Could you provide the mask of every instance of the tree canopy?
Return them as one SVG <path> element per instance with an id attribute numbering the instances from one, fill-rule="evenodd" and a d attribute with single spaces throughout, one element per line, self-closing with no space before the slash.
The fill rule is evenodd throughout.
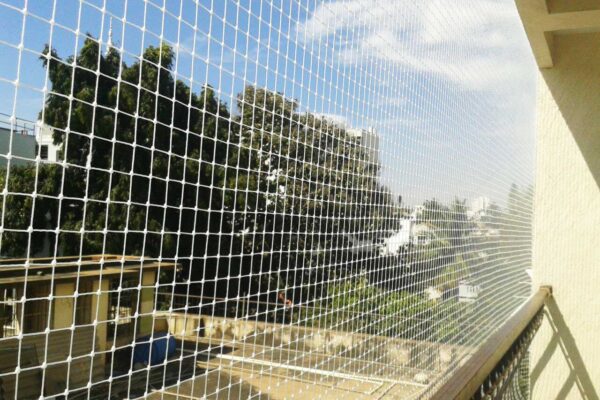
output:
<path id="1" fill-rule="evenodd" d="M 354 242 L 372 243 L 398 230 L 408 211 L 380 181 L 380 166 L 359 135 L 351 134 L 346 127 L 329 119 L 301 110 L 299 102 L 262 87 L 246 86 L 233 104 L 225 104 L 208 83 L 197 92 L 173 74 L 176 53 L 167 45 L 146 48 L 142 57 L 128 66 L 114 48 L 103 53 L 96 39 L 88 37 L 77 54 L 63 59 L 54 49 L 46 47 L 41 58 L 52 86 L 38 118 L 53 129 L 53 142 L 62 149 L 57 163 L 42 162 L 0 170 L 0 186 L 6 188 L 0 256 L 49 256 L 109 253 L 175 259 L 185 267 L 179 281 L 195 284 L 204 296 L 272 296 L 285 291 L 287 299 L 354 311 L 365 308 L 383 317 L 379 320 L 364 319 L 366 324 L 392 333 L 408 329 L 405 325 L 391 326 L 384 316 L 401 313 L 403 324 L 426 310 L 446 310 L 447 304 L 436 305 L 423 297 L 427 284 L 444 291 L 454 291 L 461 280 L 478 275 L 476 271 L 500 265 L 493 248 L 502 239 L 515 248 L 525 248 L 531 229 L 530 213 L 531 191 L 512 187 L 506 213 L 494 205 L 481 222 L 501 232 L 501 239 L 473 241 L 472 231 L 477 227 L 467 216 L 465 201 L 457 199 L 448 206 L 434 199 L 426 201 L 416 222 L 430 227 L 435 233 L 426 244 L 403 246 L 397 255 L 382 255 L 372 247 L 356 251 Z M 445 337 L 458 328 L 443 326 Z"/>
<path id="2" fill-rule="evenodd" d="M 47 46 L 40 59 L 48 71 L 51 89 L 39 118 L 53 129 L 53 143 L 61 146 L 60 163 L 13 167 L 1 177 L 11 193 L 24 193 L 8 197 L 5 207 L 19 211 L 6 213 L 5 227 L 13 227 L 16 232 L 4 232 L 2 255 L 32 256 L 42 251 L 44 240 L 49 241 L 48 255 L 68 255 L 110 253 L 175 258 L 186 266 L 183 278 L 221 282 L 217 277 L 233 277 L 218 292 L 236 293 L 241 282 L 246 289 L 254 292 L 289 288 L 296 296 L 307 297 L 310 293 L 296 293 L 301 284 L 313 291 L 321 290 L 315 286 L 330 274 L 361 270 L 367 266 L 347 251 L 348 245 L 340 231 L 364 239 L 389 228 L 390 215 L 397 207 L 389 191 L 378 182 L 379 165 L 371 159 L 370 152 L 357 137 L 349 135 L 345 127 L 300 109 L 297 102 L 267 89 L 248 86 L 238 96 L 233 113 L 208 84 L 197 94 L 184 81 L 176 80 L 172 72 L 175 61 L 174 51 L 167 45 L 146 48 L 142 58 L 127 66 L 114 48 L 103 53 L 96 39 L 88 36 L 77 55 L 64 58 Z M 35 237 L 30 244 L 27 240 L 32 209 Z"/>

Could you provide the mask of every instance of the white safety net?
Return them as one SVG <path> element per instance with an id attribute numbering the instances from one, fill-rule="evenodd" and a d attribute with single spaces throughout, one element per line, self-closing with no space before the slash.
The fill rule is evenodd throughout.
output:
<path id="1" fill-rule="evenodd" d="M 241 399 L 318 399 L 427 398 L 530 294 L 531 218 L 534 167 L 533 128 L 534 66 L 513 0 L 0 0 L 0 399 L 62 398 Z M 527 386 L 525 373 L 513 390 Z"/>

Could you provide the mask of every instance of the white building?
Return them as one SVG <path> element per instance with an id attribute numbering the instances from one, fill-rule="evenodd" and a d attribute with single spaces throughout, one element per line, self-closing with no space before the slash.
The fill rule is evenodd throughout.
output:
<path id="1" fill-rule="evenodd" d="M 410 243 L 411 241 L 413 221 L 409 219 L 402 219 L 400 226 L 398 231 L 394 232 L 391 236 L 383 239 L 383 242 L 380 248 L 380 255 L 384 256 L 393 255 L 397 255 L 402 247 Z"/>
<path id="2" fill-rule="evenodd" d="M 430 224 L 424 223 L 420 223 L 418 224 L 414 223 L 411 233 L 411 242 L 415 245 L 429 245 L 434 235 L 434 230 Z"/>
<path id="3" fill-rule="evenodd" d="M 59 152 L 62 145 L 55 145 L 53 139 L 53 134 L 54 130 L 49 126 L 45 124 L 40 121 L 38 121 L 36 125 L 35 131 L 36 149 L 36 153 L 39 154 L 41 159 L 53 162 L 57 162 Z"/>
<path id="4" fill-rule="evenodd" d="M 360 239 L 352 234 L 345 233 L 343 234 L 349 242 L 349 251 L 355 254 L 371 253 L 377 251 L 377 246 L 372 240 L 366 239 Z"/>
<path id="5" fill-rule="evenodd" d="M 399 229 L 390 236 L 384 239 L 382 244 L 380 247 L 380 254 L 384 256 L 387 255 L 397 255 L 402 247 L 409 244 L 416 245 L 429 245 L 435 234 L 432 227 L 428 224 L 424 223 L 417 223 L 415 218 L 411 217 L 402 219 Z"/>
<path id="6" fill-rule="evenodd" d="M 58 160 L 61 145 L 56 146 L 53 142 L 53 129 L 40 121 L 26 125 L 20 119 L 18 124 L 12 127 L 9 123 L 0 124 L 0 166 L 8 165 L 6 156 L 10 150 L 11 156 L 11 165 L 22 165 L 34 162 L 38 154 L 42 160 L 54 162 Z"/>
<path id="7" fill-rule="evenodd" d="M 415 222 L 421 214 L 422 214 L 425 209 L 426 208 L 422 205 L 418 205 L 414 207 L 411 213 L 411 220 L 412 218 Z"/>
<path id="8" fill-rule="evenodd" d="M 472 201 L 468 210 L 467 211 L 467 217 L 471 219 L 479 220 L 486 215 L 489 209 L 491 203 L 489 197 L 481 196 L 476 198 Z"/>
<path id="9" fill-rule="evenodd" d="M 459 282 L 458 291 L 458 296 L 459 302 L 474 302 L 478 298 L 481 291 L 481 286 L 472 284 L 469 280 L 463 280 Z"/>
<path id="10" fill-rule="evenodd" d="M 367 150 L 368 160 L 376 165 L 379 161 L 379 137 L 376 131 L 371 126 L 367 129 L 347 129 L 346 131 L 348 136 L 354 138 L 359 139 L 361 146 Z"/>

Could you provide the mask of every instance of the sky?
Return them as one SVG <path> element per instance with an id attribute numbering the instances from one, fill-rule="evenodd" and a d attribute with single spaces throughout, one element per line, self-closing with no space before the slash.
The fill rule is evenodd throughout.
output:
<path id="1" fill-rule="evenodd" d="M 0 0 L 0 113 L 34 121 L 43 105 L 43 89 L 50 89 L 38 54 L 49 42 L 64 59 L 80 49 L 86 32 L 102 40 L 105 47 L 111 19 L 113 45 L 122 52 L 124 61 L 130 65 L 147 46 L 167 42 L 173 46 L 177 59 L 173 74 L 199 92 L 207 82 L 215 88 L 221 99 L 231 105 L 244 86 L 250 84 L 278 91 L 299 101 L 300 110 L 321 114 L 351 128 L 372 128 L 378 133 L 382 181 L 409 205 L 434 197 L 444 201 L 485 196 L 502 204 L 511 184 L 528 185 L 533 183 L 534 169 L 535 65 L 513 0 L 335 0 L 329 1 L 303 0 Z"/>

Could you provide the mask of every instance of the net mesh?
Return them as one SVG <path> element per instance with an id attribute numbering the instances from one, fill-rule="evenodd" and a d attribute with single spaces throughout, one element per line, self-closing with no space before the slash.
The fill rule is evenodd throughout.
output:
<path id="1" fill-rule="evenodd" d="M 255 0 L 0 0 L 0 268 L 0 398 L 25 399 L 42 397 L 87 398 L 427 398 L 530 294 L 534 66 L 513 1 Z M 521 385 L 514 383 L 514 396 L 523 396 Z"/>

